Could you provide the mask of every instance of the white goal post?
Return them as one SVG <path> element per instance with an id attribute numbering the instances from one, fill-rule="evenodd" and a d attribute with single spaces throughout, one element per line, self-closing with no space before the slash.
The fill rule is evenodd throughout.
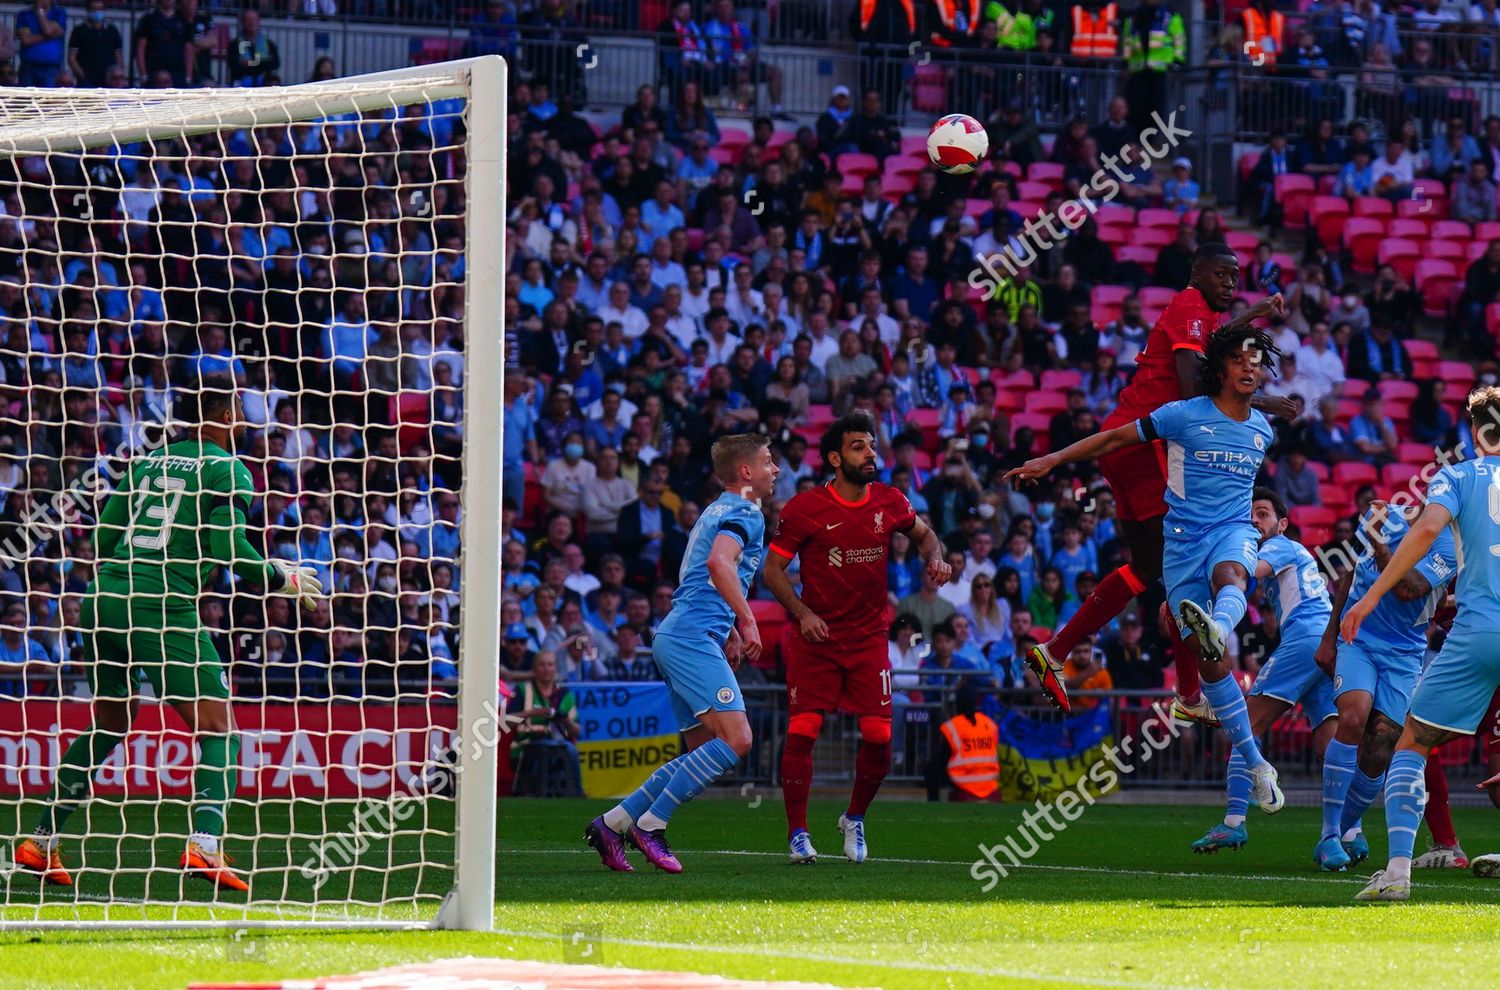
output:
<path id="1" fill-rule="evenodd" d="M 494 55 L 289 87 L 186 90 L 0 89 L 0 163 L 12 162 L 14 181 L 0 180 L 0 645 L 18 639 L 28 665 L 0 672 L 0 928 L 144 927 L 491 928 L 495 894 L 497 741 L 506 731 L 498 690 L 507 64 Z M 250 890 L 238 895 L 185 876 L 177 863 L 202 792 L 194 790 L 195 739 L 146 685 L 133 736 L 88 769 L 95 789 L 57 832 L 72 885 L 48 884 L 12 857 L 46 805 L 61 755 L 87 726 L 95 699 L 78 654 L 80 575 L 95 574 L 89 532 L 131 458 L 147 454 L 153 394 L 163 398 L 170 423 L 184 366 L 202 375 L 222 366 L 241 380 L 252 448 L 239 453 L 258 485 L 248 526 L 267 558 L 296 553 L 329 576 L 330 599 L 276 625 L 269 595 L 218 566 L 199 609 L 235 684 L 236 757 L 223 841 Z M 50 501 L 52 509 L 13 526 L 10 510 Z M 97 163 L 131 162 L 129 180 Z M 15 601 L 27 608 L 23 631 L 10 620 Z M 29 375 L 24 387 L 3 373 L 19 366 Z M 433 786 L 440 763 L 452 788 Z M 124 245 L 81 252 L 78 243 Z M 271 203 L 295 216 L 277 222 Z"/>

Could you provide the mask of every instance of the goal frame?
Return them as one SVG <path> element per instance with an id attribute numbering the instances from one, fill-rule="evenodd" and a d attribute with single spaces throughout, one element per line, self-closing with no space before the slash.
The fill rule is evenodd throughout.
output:
<path id="1" fill-rule="evenodd" d="M 295 906 L 232 905 L 224 902 L 183 902 L 182 907 L 205 912 L 203 918 L 144 919 L 103 917 L 95 919 L 9 919 L 0 910 L 0 930 L 121 928 L 136 929 L 449 929 L 487 932 L 493 929 L 497 827 L 498 738 L 504 724 L 498 688 L 500 636 L 498 614 L 501 587 L 502 401 L 486 386 L 503 378 L 503 318 L 507 63 L 497 54 L 315 82 L 253 90 L 108 90 L 116 96 L 168 100 L 177 94 L 185 105 L 163 110 L 158 121 L 122 126 L 51 126 L 43 116 L 27 134 L 0 134 L 0 154 L 15 155 L 80 150 L 102 144 L 144 140 L 168 131 L 172 136 L 303 121 L 311 117 L 388 108 L 389 92 L 319 94 L 318 90 L 370 83 L 421 83 L 422 102 L 459 98 L 465 99 L 466 143 L 465 343 L 466 377 L 464 411 L 461 623 L 457 658 L 459 674 L 453 882 L 432 919 L 295 917 Z M 261 100 L 251 107 L 207 106 L 205 95 L 237 92 L 284 97 L 275 108 Z M 57 91 L 19 88 L 6 91 L 13 96 L 55 96 Z"/>

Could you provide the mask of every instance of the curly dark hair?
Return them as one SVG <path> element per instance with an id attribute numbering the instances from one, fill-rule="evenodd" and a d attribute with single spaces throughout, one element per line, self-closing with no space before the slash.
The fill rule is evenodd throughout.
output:
<path id="1" fill-rule="evenodd" d="M 1270 372 L 1275 370 L 1275 357 L 1281 353 L 1274 340 L 1267 332 L 1248 324 L 1243 326 L 1219 330 L 1211 336 L 1205 351 L 1205 359 L 1199 370 L 1199 387 L 1202 395 L 1217 396 L 1223 387 L 1226 360 L 1243 350 L 1255 349 L 1261 353 L 1263 367 Z"/>
<path id="2" fill-rule="evenodd" d="M 877 426 L 873 417 L 865 410 L 854 410 L 844 415 L 829 426 L 821 437 L 820 445 L 820 454 L 826 466 L 830 454 L 841 452 L 846 433 L 867 433 L 873 436 L 877 431 Z"/>

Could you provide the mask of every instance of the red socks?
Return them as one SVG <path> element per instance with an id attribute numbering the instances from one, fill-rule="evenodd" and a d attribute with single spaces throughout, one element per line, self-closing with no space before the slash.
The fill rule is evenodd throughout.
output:
<path id="1" fill-rule="evenodd" d="M 799 734 L 789 734 L 785 741 L 781 766 L 781 784 L 790 834 L 799 829 L 805 830 L 807 826 L 807 811 L 813 768 L 813 750 L 816 738 Z M 887 762 L 889 759 L 889 749 L 887 745 Z"/>
<path id="2" fill-rule="evenodd" d="M 857 748 L 855 764 L 855 781 L 846 815 L 853 817 L 863 817 L 889 771 L 892 753 L 891 741 L 874 742 L 863 738 Z"/>
<path id="3" fill-rule="evenodd" d="M 1096 633 L 1119 614 L 1133 597 L 1145 588 L 1126 567 L 1121 567 L 1111 572 L 1100 581 L 1072 618 L 1057 631 L 1047 645 L 1053 659 L 1062 662 L 1084 637 Z"/>
<path id="4" fill-rule="evenodd" d="M 1442 846 L 1456 846 L 1458 842 L 1449 807 L 1449 790 L 1445 772 L 1435 753 L 1431 753 L 1426 764 L 1425 779 L 1427 801 L 1424 817 L 1435 843 Z"/>

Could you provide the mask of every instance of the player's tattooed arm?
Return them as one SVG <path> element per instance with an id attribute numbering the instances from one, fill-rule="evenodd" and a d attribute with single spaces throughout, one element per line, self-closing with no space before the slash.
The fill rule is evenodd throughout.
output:
<path id="1" fill-rule="evenodd" d="M 810 642 L 821 642 L 827 639 L 829 634 L 827 624 L 809 608 L 796 593 L 786 569 L 791 559 L 776 552 L 771 552 L 767 556 L 763 572 L 764 583 L 776 599 L 796 622 L 803 637 Z"/>
<path id="2" fill-rule="evenodd" d="M 917 546 L 919 554 L 925 562 L 928 575 L 934 585 L 941 586 L 949 582 L 953 576 L 951 566 L 946 561 L 947 551 L 937 533 L 925 522 L 917 518 L 908 533 L 909 539 Z"/>
<path id="3" fill-rule="evenodd" d="M 1353 572 L 1352 567 L 1338 578 L 1334 588 L 1331 614 L 1314 658 L 1318 667 L 1331 679 L 1334 675 L 1340 617 L 1352 586 Z"/>

